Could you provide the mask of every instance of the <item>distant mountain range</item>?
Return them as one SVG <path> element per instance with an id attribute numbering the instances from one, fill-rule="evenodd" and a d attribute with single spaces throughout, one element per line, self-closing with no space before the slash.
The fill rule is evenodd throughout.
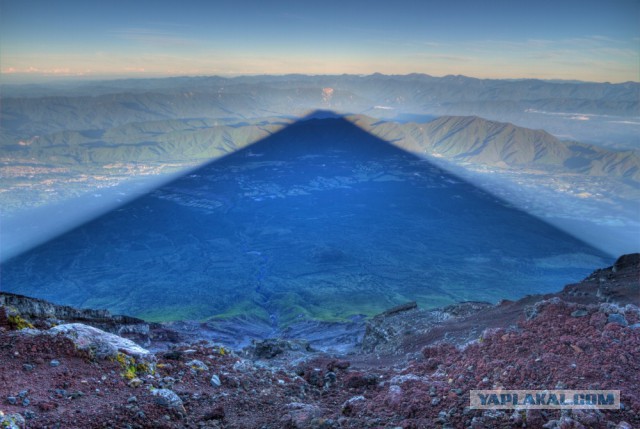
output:
<path id="1" fill-rule="evenodd" d="M 504 168 L 517 168 L 540 169 L 546 171 L 615 177 L 625 181 L 634 186 L 640 186 L 640 157 L 637 151 L 613 151 L 596 146 L 577 142 L 562 141 L 545 131 L 528 129 L 511 124 L 486 120 L 478 117 L 444 116 L 426 124 L 399 124 L 391 122 L 374 122 L 369 118 L 359 117 L 353 119 L 377 135 L 411 151 L 441 157 L 455 161 Z"/>
<path id="2" fill-rule="evenodd" d="M 257 76 L 232 78 L 212 77 L 193 77 L 70 83 L 51 85 L 2 85 L 3 102 L 1 108 L 3 134 L 2 143 L 65 130 L 89 131 L 93 132 L 132 123 L 176 119 L 241 119 L 300 116 L 308 111 L 320 108 L 329 109 L 345 114 L 364 114 L 380 118 L 401 120 L 408 115 L 474 115 L 533 128 L 542 128 L 558 136 L 622 147 L 632 147 L 640 130 L 640 84 L 632 82 L 619 84 L 530 80 L 488 80 L 457 76 L 435 77 L 419 74 L 396 76 L 375 74 L 368 76 L 343 75 L 337 76 Z"/>
<path id="3" fill-rule="evenodd" d="M 535 168 L 547 171 L 613 177 L 620 179 L 634 186 L 640 186 L 640 157 L 637 151 L 615 151 L 584 143 L 561 140 L 545 131 L 528 129 L 511 124 L 466 116 L 444 116 L 426 123 L 403 123 L 379 120 L 363 115 L 352 115 L 347 118 L 367 131 L 412 152 L 439 157 L 454 161 L 501 168 Z M 101 165 L 118 162 L 202 161 L 233 152 L 276 131 L 292 121 L 279 118 L 262 118 L 264 119 L 242 121 L 199 119 L 153 121 L 127 124 L 113 127 L 102 132 L 72 131 L 57 132 L 13 144 L 6 144 L 1 148 L 18 159 L 39 161 L 47 164 L 66 165 Z"/>

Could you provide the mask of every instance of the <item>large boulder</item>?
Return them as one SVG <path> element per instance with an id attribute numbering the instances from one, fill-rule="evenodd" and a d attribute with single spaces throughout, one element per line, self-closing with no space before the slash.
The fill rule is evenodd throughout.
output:
<path id="1" fill-rule="evenodd" d="M 134 358 L 139 361 L 153 360 L 153 355 L 147 350 L 132 341 L 87 325 L 79 323 L 71 323 L 56 326 L 48 330 L 49 334 L 60 334 L 70 339 L 79 349 L 88 351 L 94 356 L 99 359 L 112 358 L 117 358 L 119 353 L 123 353 Z"/>

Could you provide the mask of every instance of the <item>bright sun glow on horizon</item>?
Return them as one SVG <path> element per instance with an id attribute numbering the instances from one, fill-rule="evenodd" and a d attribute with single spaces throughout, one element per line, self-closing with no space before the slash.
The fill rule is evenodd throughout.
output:
<path id="1" fill-rule="evenodd" d="M 526 3 L 500 0 L 482 3 L 481 8 L 476 1 L 431 2 L 399 1 L 391 5 L 378 1 L 326 1 L 321 5 L 281 0 L 264 4 L 255 0 L 211 2 L 190 1 L 177 7 L 173 2 L 151 1 L 95 3 L 66 0 L 52 4 L 39 0 L 0 2 L 0 78 L 2 83 L 21 83 L 73 78 L 96 79 L 189 75 L 314 74 L 397 74 L 424 73 L 436 76 L 459 74 L 481 78 L 525 78 L 620 82 L 640 80 L 640 3 L 634 0 L 598 1 L 592 0 Z"/>

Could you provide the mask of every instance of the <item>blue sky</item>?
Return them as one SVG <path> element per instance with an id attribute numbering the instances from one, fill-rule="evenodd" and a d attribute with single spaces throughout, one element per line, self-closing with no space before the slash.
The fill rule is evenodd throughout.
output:
<path id="1" fill-rule="evenodd" d="M 342 73 L 367 74 L 377 72 L 402 74 L 415 72 L 435 75 L 462 74 L 476 77 L 566 79 L 619 82 L 640 79 L 640 0 L 617 0 L 493 1 L 473 0 L 299 1 L 237 0 L 233 1 L 93 0 L 76 1 L 0 0 L 0 69 L 3 82 L 35 81 L 41 79 L 80 77 L 84 78 L 169 76 L 174 75 L 211 75 L 307 73 L 311 74 Z"/>

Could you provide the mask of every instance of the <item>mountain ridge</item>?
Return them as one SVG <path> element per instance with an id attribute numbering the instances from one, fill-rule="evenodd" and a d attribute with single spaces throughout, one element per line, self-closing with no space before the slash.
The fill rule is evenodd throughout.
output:
<path id="1" fill-rule="evenodd" d="M 468 162 L 497 166 L 535 166 L 559 169 L 584 174 L 611 175 L 640 182 L 640 160 L 636 151 L 616 151 L 585 143 L 561 140 L 544 130 L 533 130 L 506 122 L 493 121 L 476 116 L 444 116 L 425 123 L 401 123 L 390 121 L 380 121 L 365 115 L 346 115 L 348 119 L 383 138 L 396 143 L 407 150 Z M 209 159 L 246 146 L 288 124 L 290 120 L 278 118 L 262 118 L 238 122 L 231 120 L 190 119 L 165 121 L 160 120 L 129 123 L 95 134 L 79 131 L 64 131 L 41 136 L 27 143 L 3 146 L 15 155 L 22 153 L 24 158 L 39 159 L 46 163 L 54 155 L 56 163 L 69 164 L 86 162 L 105 163 L 114 162 L 175 161 Z M 118 147 L 131 148 L 135 152 L 117 153 Z M 144 146 L 156 148 L 145 154 Z"/>
<path id="2" fill-rule="evenodd" d="M 609 175 L 630 179 L 640 184 L 640 158 L 636 151 L 612 151 L 593 145 L 572 141 L 563 141 L 544 130 L 532 130 L 509 123 L 489 120 L 475 116 L 444 116 L 423 124 L 399 124 L 391 122 L 373 121 L 369 118 L 360 116 L 353 119 L 357 123 L 364 122 L 366 127 L 381 137 L 387 139 L 412 152 L 422 152 L 455 160 L 493 166 L 528 167 L 544 167 L 584 174 Z"/>
<path id="3" fill-rule="evenodd" d="M 22 139 L 65 129 L 100 129 L 137 121 L 196 118 L 226 118 L 244 119 L 268 116 L 303 116 L 305 112 L 320 108 L 330 108 L 344 114 L 366 114 L 391 119 L 402 113 L 441 115 L 475 115 L 494 120 L 502 120 L 531 128 L 544 128 L 556 135 L 572 135 L 579 140 L 591 139 L 595 141 L 624 140 L 629 147 L 637 130 L 614 123 L 617 118 L 632 118 L 635 123 L 640 115 L 640 83 L 564 83 L 530 80 L 498 80 L 469 78 L 462 76 L 437 77 L 409 75 L 403 76 L 369 75 L 313 76 L 295 75 L 291 76 L 256 76 L 229 78 L 215 77 L 194 77 L 132 80 L 69 84 L 46 87 L 3 86 L 3 103 L 0 107 L 4 132 L 3 143 L 7 138 Z M 573 115 L 591 115 L 586 123 L 577 123 Z M 382 111 L 375 106 L 386 107 L 388 111 Z M 329 97 L 324 89 L 332 89 Z"/>

